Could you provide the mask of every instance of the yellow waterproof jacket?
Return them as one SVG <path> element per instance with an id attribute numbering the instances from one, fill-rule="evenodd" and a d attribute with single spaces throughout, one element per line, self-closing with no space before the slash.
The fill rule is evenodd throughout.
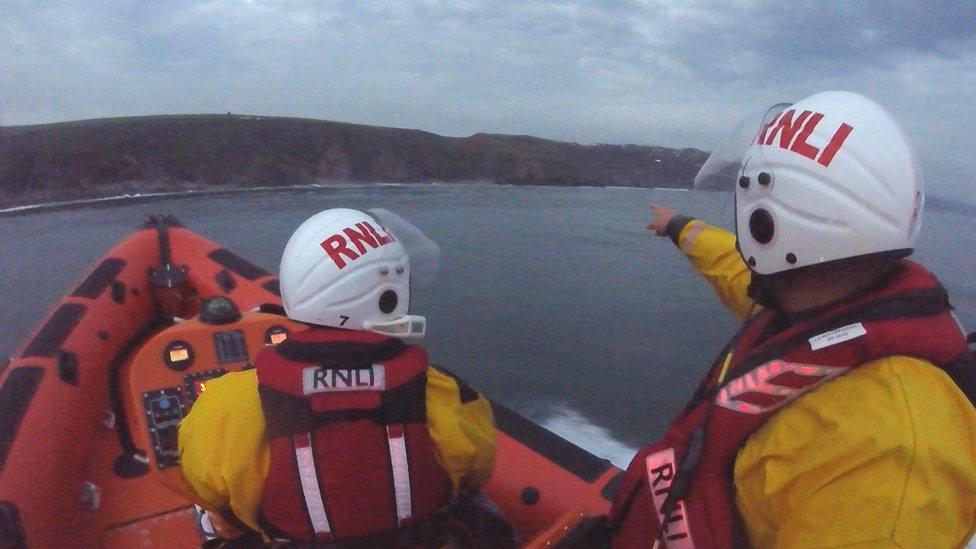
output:
<path id="1" fill-rule="evenodd" d="M 947 374 L 928 362 L 905 356 L 894 356 L 870 362 L 796 399 L 751 436 L 740 451 L 734 466 L 735 501 L 754 547 L 962 547 L 976 532 L 976 410 Z M 723 230 L 694 220 L 681 230 L 676 241 L 695 269 L 711 283 L 721 300 L 742 319 L 756 307 L 745 294 L 751 276 L 735 247 L 735 236 Z"/>
<path id="2" fill-rule="evenodd" d="M 206 389 L 180 424 L 179 447 L 183 477 L 197 497 L 195 502 L 211 510 L 224 512 L 228 510 L 253 530 L 260 531 L 257 520 L 264 482 L 268 472 L 270 453 L 259 394 L 256 369 L 227 374 L 209 382 Z M 496 452 L 495 432 L 490 404 L 482 397 L 462 402 L 456 380 L 431 366 L 427 368 L 427 424 L 440 463 L 450 477 L 456 491 L 463 487 L 477 488 L 488 480 L 494 467 Z"/>

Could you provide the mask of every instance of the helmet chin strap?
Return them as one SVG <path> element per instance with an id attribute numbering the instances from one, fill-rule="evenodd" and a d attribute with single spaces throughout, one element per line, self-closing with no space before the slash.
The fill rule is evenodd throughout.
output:
<path id="1" fill-rule="evenodd" d="M 774 309 L 780 307 L 773 290 L 773 277 L 777 275 L 764 275 L 753 271 L 751 274 L 751 280 L 747 288 L 747 295 L 756 303 L 765 308 L 770 308 Z"/>
<path id="2" fill-rule="evenodd" d="M 363 326 L 364 330 L 402 339 L 419 339 L 424 337 L 426 328 L 426 321 L 425 317 L 417 315 L 405 315 L 390 321 L 364 321 Z"/>

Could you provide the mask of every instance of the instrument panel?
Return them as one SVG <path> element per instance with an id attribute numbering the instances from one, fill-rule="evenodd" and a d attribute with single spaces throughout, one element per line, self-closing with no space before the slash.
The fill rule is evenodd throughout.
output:
<path id="1" fill-rule="evenodd" d="M 202 393 L 206 391 L 208 382 L 227 373 L 252 368 L 256 357 L 265 347 L 280 344 L 289 334 L 304 330 L 306 326 L 277 315 L 259 312 L 248 312 L 242 314 L 228 315 L 216 322 L 203 315 L 175 324 L 152 337 L 133 358 L 123 376 L 123 384 L 128 390 L 126 408 L 130 431 L 137 446 L 145 450 L 151 467 L 160 470 L 179 464 L 178 441 L 179 423 Z M 222 297 L 213 299 L 230 301 Z"/>

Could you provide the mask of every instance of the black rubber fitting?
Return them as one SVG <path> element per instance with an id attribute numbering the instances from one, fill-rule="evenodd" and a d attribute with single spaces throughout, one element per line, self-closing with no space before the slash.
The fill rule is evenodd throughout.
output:
<path id="1" fill-rule="evenodd" d="M 523 489 L 521 493 L 521 498 L 523 502 L 527 505 L 533 505 L 537 503 L 541 498 L 541 494 L 539 490 L 534 487 L 530 486 Z"/>
<path id="2" fill-rule="evenodd" d="M 666 227 L 666 233 L 671 239 L 675 245 L 679 245 L 679 237 L 682 230 L 691 222 L 696 219 L 693 217 L 682 215 L 675 215 L 668 223 Z"/>

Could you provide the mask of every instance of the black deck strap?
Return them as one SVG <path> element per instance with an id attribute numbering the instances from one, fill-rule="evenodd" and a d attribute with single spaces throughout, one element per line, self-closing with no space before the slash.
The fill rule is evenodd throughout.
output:
<path id="1" fill-rule="evenodd" d="M 612 531 L 609 526 L 606 514 L 596 516 L 587 516 L 582 520 L 560 540 L 553 547 L 557 549 L 588 549 L 605 548 L 609 549 L 611 545 Z"/>
<path id="2" fill-rule="evenodd" d="M 209 253 L 208 257 L 220 265 L 248 280 L 253 281 L 266 276 L 270 276 L 268 272 L 228 250 L 224 248 L 219 248 Z"/>
<path id="3" fill-rule="evenodd" d="M 96 299 L 115 282 L 116 278 L 126 266 L 126 261 L 118 258 L 107 258 L 100 263 L 71 294 L 74 297 L 78 297 L 92 299 Z"/>
<path id="4" fill-rule="evenodd" d="M 135 445 L 130 431 L 124 404 L 124 398 L 121 385 L 121 368 L 132 353 L 160 329 L 173 325 L 174 321 L 168 317 L 157 317 L 150 320 L 136 331 L 118 350 L 112 358 L 108 366 L 109 384 L 109 396 L 113 412 L 116 416 L 115 429 L 125 454 L 133 456 L 140 450 Z"/>
<path id="5" fill-rule="evenodd" d="M 53 357 L 81 320 L 87 309 L 85 305 L 74 303 L 65 303 L 60 306 L 51 316 L 21 355 L 21 357 Z"/>
<path id="6" fill-rule="evenodd" d="M 361 369 L 369 368 L 375 363 L 391 359 L 398 356 L 404 352 L 406 345 L 400 340 L 393 338 L 388 338 L 375 344 L 342 341 L 328 342 L 299 342 L 289 338 L 277 346 L 274 351 L 287 360 L 317 365 L 330 368 Z"/>
<path id="7" fill-rule="evenodd" d="M 172 250 L 168 230 L 168 226 L 163 219 L 159 219 L 155 226 L 158 234 L 158 243 L 160 255 L 160 264 L 164 266 L 172 263 Z"/>
<path id="8" fill-rule="evenodd" d="M 493 409 L 496 427 L 500 430 L 547 459 L 585 481 L 592 483 L 612 467 L 610 462 L 587 451 L 564 439 L 495 401 L 489 399 Z"/>
<path id="9" fill-rule="evenodd" d="M 177 217 L 169 214 L 161 216 L 161 222 L 169 227 L 174 228 L 183 228 L 184 226 Z"/>
<path id="10" fill-rule="evenodd" d="M 480 398 L 481 395 L 474 389 L 470 386 L 468 382 L 451 371 L 439 365 L 432 365 L 436 370 L 446 375 L 454 380 L 458 388 L 459 395 L 459 399 L 462 404 L 466 404 L 474 401 Z"/>
<path id="11" fill-rule="evenodd" d="M 167 214 L 160 214 L 156 215 L 149 215 L 146 220 L 141 226 L 142 229 L 151 229 L 159 226 L 177 228 L 183 228 L 184 226 L 177 217 Z"/>
<path id="12" fill-rule="evenodd" d="M 268 281 L 262 284 L 262 287 L 269 292 L 275 295 L 280 297 L 280 283 L 278 278 Z"/>
<path id="13" fill-rule="evenodd" d="M 347 409 L 317 412 L 311 410 L 310 401 L 306 398 L 285 393 L 260 384 L 258 389 L 266 421 L 268 438 L 272 439 L 297 433 L 311 431 L 318 427 L 337 422 L 369 420 L 379 425 L 393 425 L 426 422 L 426 376 L 419 375 L 398 388 L 382 392 L 380 405 L 373 409 Z"/>
<path id="14" fill-rule="evenodd" d="M 44 368 L 36 366 L 21 366 L 12 370 L 0 390 L 0 472 L 15 440 L 21 424 L 44 375 Z"/>
<path id="15" fill-rule="evenodd" d="M 229 293 L 237 287 L 237 283 L 231 274 L 227 269 L 223 269 L 216 274 L 214 278 L 218 285 L 225 293 Z"/>
<path id="16" fill-rule="evenodd" d="M 126 286 L 123 282 L 119 281 L 113 281 L 112 286 L 111 297 L 114 302 L 118 304 L 123 304 L 125 300 L 126 296 Z"/>
<path id="17" fill-rule="evenodd" d="M 601 496 L 607 501 L 612 503 L 615 499 L 617 491 L 625 475 L 625 471 L 621 471 L 608 481 L 601 491 Z"/>
<path id="18" fill-rule="evenodd" d="M 12 503 L 8 501 L 0 501 L 0 546 L 4 549 L 27 549 L 26 537 L 23 528 L 18 508 Z"/>
<path id="19" fill-rule="evenodd" d="M 280 316 L 287 316 L 283 307 L 280 304 L 264 303 L 258 306 L 258 311 L 262 313 L 273 314 Z"/>
<path id="20" fill-rule="evenodd" d="M 79 383 L 79 366 L 77 354 L 73 352 L 63 350 L 59 350 L 57 354 L 58 360 L 58 375 L 61 380 L 76 387 Z"/>

